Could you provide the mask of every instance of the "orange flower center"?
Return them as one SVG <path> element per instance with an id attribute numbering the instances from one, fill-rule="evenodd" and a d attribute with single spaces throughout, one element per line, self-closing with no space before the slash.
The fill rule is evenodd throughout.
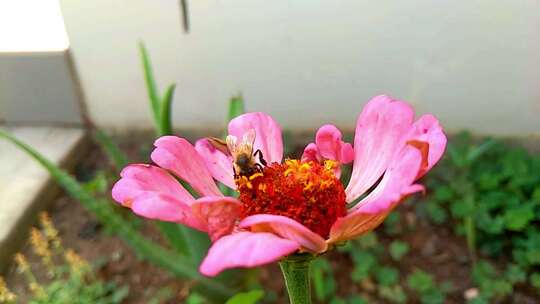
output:
<path id="1" fill-rule="evenodd" d="M 346 205 L 345 194 L 342 184 L 335 175 L 333 170 L 337 164 L 333 161 L 327 161 L 322 165 L 316 162 L 301 162 L 297 160 L 287 160 L 282 164 L 274 163 L 264 168 L 263 172 L 257 173 L 250 176 L 241 176 L 235 180 L 240 194 L 239 198 L 243 205 L 242 217 L 258 214 L 271 214 L 285 216 L 295 220 L 325 238 L 329 235 L 330 228 L 337 218 L 346 215 Z"/>

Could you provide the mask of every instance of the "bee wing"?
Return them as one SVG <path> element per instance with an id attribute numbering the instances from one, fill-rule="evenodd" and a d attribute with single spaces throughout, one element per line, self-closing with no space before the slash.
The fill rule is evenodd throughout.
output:
<path id="1" fill-rule="evenodd" d="M 233 156 L 237 154 L 238 148 L 237 137 L 232 135 L 228 135 L 226 138 L 226 144 L 231 155 L 233 155 Z"/>
<path id="2" fill-rule="evenodd" d="M 222 152 L 227 155 L 231 154 L 231 153 L 228 148 L 228 143 L 225 141 L 221 139 L 214 137 L 207 137 L 208 142 L 214 147 L 218 150 Z"/>
<path id="3" fill-rule="evenodd" d="M 250 156 L 253 152 L 253 146 L 255 141 L 256 135 L 256 133 L 254 129 L 250 129 L 243 135 L 242 142 L 243 149 L 245 149 L 245 151 L 249 152 L 249 154 Z"/>

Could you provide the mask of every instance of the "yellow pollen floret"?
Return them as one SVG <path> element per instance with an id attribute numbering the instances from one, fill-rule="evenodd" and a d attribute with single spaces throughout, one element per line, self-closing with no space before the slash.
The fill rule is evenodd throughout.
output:
<path id="1" fill-rule="evenodd" d="M 244 185 L 250 189 L 254 188 L 253 187 L 252 184 L 246 176 L 240 176 L 236 181 L 236 182 L 239 187 L 240 185 Z"/>
<path id="2" fill-rule="evenodd" d="M 338 167 L 338 165 L 337 161 L 331 160 L 325 160 L 324 162 L 324 166 L 326 170 L 332 170 Z"/>
<path id="3" fill-rule="evenodd" d="M 302 170 L 308 170 L 312 168 L 312 166 L 308 163 L 303 163 L 300 167 L 299 169 Z"/>
<path id="4" fill-rule="evenodd" d="M 255 173 L 253 174 L 249 177 L 249 181 L 250 179 L 251 181 L 258 177 L 260 177 L 264 176 L 263 174 L 258 172 L 259 173 Z"/>
<path id="5" fill-rule="evenodd" d="M 310 181 L 311 182 L 307 182 L 307 183 L 304 187 L 304 191 L 308 191 L 314 187 L 314 184 Z"/>
<path id="6" fill-rule="evenodd" d="M 288 169 L 283 173 L 285 177 L 287 176 L 295 170 L 291 168 Z"/>

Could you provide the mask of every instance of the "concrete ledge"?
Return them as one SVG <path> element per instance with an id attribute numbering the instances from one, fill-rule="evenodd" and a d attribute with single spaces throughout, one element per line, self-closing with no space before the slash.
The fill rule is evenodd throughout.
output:
<path id="1" fill-rule="evenodd" d="M 0 273 L 4 271 L 11 261 L 11 257 L 20 247 L 22 243 L 27 237 L 29 226 L 33 224 L 39 211 L 43 211 L 59 192 L 59 189 L 49 175 L 47 171 L 25 153 L 8 141 L 0 140 Z M 86 139 L 84 130 L 75 128 L 25 127 L 7 127 L 6 129 L 18 138 L 36 149 L 50 160 L 64 168 L 71 168 L 76 162 L 83 155 Z"/>

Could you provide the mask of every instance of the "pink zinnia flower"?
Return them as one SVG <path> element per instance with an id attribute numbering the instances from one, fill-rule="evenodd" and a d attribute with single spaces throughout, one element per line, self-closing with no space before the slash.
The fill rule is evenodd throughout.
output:
<path id="1" fill-rule="evenodd" d="M 157 166 L 142 164 L 129 165 L 121 173 L 121 178 L 114 186 L 112 193 L 114 199 L 137 214 L 148 218 L 179 223 L 208 233 L 213 243 L 200 268 L 201 273 L 212 277 L 225 269 L 237 267 L 252 267 L 276 261 L 295 252 L 323 253 L 339 243 L 361 236 L 378 226 L 395 206 L 405 197 L 424 188 L 415 182 L 435 165 L 445 150 L 446 138 L 437 119 L 431 115 L 424 115 L 414 122 L 414 112 L 409 104 L 385 96 L 376 96 L 365 106 L 357 121 L 353 146 L 343 141 L 341 132 L 334 125 L 324 125 L 316 133 L 315 142 L 308 145 L 301 160 L 283 160 L 283 147 L 281 129 L 274 119 L 263 113 L 247 113 L 232 120 L 228 126 L 229 144 L 249 144 L 250 134 L 255 134 L 252 151 L 260 150 L 267 163 L 252 174 L 235 176 L 231 156 L 216 148 L 206 139 L 200 139 L 193 147 L 185 138 L 166 136 L 157 139 L 151 158 Z M 351 179 L 346 188 L 339 181 L 340 165 L 354 161 Z M 239 198 L 222 196 L 214 179 L 239 192 Z M 188 183 L 201 197 L 195 198 L 180 184 L 176 177 Z M 358 204 L 350 205 L 362 196 Z M 373 191 L 365 193 L 374 186 Z"/>

